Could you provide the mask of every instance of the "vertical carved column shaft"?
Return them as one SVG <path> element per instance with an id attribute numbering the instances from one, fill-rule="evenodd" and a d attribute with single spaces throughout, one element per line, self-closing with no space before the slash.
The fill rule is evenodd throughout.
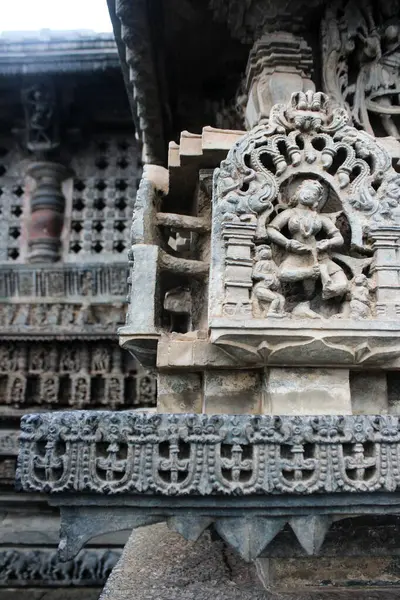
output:
<path id="1" fill-rule="evenodd" d="M 373 245 L 375 258 L 374 263 L 374 268 L 376 283 L 376 299 L 377 303 L 376 308 L 378 317 L 397 319 L 400 315 L 400 257 L 399 253 L 398 240 L 400 236 L 400 226 L 386 226 L 371 231 L 371 236 L 374 241 Z"/>
<path id="2" fill-rule="evenodd" d="M 275 104 L 288 102 L 294 92 L 311 90 L 315 92 L 315 86 L 311 78 L 313 69 L 313 63 L 312 50 L 302 38 L 285 31 L 265 33 L 256 41 L 250 53 L 246 71 L 246 77 L 247 105 L 245 109 L 245 116 L 248 129 L 253 128 L 262 118 L 266 118 Z"/>
<path id="3" fill-rule="evenodd" d="M 71 174 L 67 168 L 59 163 L 43 161 L 33 163 L 28 170 L 28 174 L 36 180 L 36 188 L 32 195 L 31 202 L 31 218 L 29 226 L 29 246 L 30 250 L 29 257 L 30 262 L 56 262 L 60 257 L 60 237 L 63 225 L 65 201 L 61 186 L 63 181 Z"/>
<path id="4" fill-rule="evenodd" d="M 224 305 L 224 315 L 231 316 L 238 314 L 251 314 L 251 302 L 250 295 L 253 283 L 252 280 L 252 267 L 253 263 L 251 253 L 256 227 L 256 223 L 240 223 L 240 225 L 227 223 L 224 227 L 223 232 L 226 248 L 225 296 Z"/>

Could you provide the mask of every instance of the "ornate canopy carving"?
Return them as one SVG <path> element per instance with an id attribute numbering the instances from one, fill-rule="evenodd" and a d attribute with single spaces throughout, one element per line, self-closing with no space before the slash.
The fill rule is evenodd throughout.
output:
<path id="1" fill-rule="evenodd" d="M 229 352 L 236 343 L 235 354 L 245 352 L 242 342 L 248 350 L 254 342 L 257 354 L 269 359 L 280 343 L 278 354 L 286 361 L 289 347 L 291 360 L 296 359 L 291 350 L 298 343 L 313 343 L 326 362 L 357 362 L 373 355 L 382 357 L 383 330 L 392 335 L 397 326 L 377 326 L 382 332 L 373 336 L 363 320 L 397 319 L 400 303 L 400 292 L 397 285 L 399 270 L 397 244 L 400 228 L 400 175 L 392 168 L 391 157 L 373 136 L 352 126 L 348 112 L 342 107 L 335 107 L 324 93 L 301 92 L 293 94 L 288 105 L 278 104 L 272 108 L 270 116 L 237 142 L 214 175 L 212 257 L 209 315 L 213 341 L 224 344 L 229 339 Z M 368 348 L 362 346 L 369 335 Z"/>
<path id="2" fill-rule="evenodd" d="M 372 136 L 350 125 L 350 118 L 345 108 L 333 107 L 325 93 L 294 93 L 288 105 L 279 104 L 274 106 L 267 121 L 263 122 L 238 141 L 215 173 L 214 188 L 215 210 L 222 220 L 259 218 L 257 236 L 262 238 L 266 221 L 278 211 L 288 205 L 292 192 L 290 184 L 296 178 L 300 181 L 308 176 L 324 183 L 325 192 L 318 210 L 322 211 L 330 204 L 334 210 L 344 212 L 351 226 L 351 241 L 353 246 L 368 247 L 368 232 L 370 227 L 383 222 L 392 224 L 400 195 L 400 176 L 392 168 L 390 155 Z"/>

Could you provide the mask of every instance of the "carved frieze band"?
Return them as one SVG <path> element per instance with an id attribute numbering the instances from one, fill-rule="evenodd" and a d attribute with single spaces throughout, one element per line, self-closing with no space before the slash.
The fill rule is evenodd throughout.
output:
<path id="1" fill-rule="evenodd" d="M 15 342 L 0 343 L 0 398 L 8 410 L 19 409 L 35 406 L 58 408 L 68 406 L 76 409 L 102 407 L 114 410 L 122 406 L 129 407 L 133 405 L 154 405 L 156 398 L 156 380 L 153 374 L 137 368 L 136 364 L 114 344 L 69 341 L 65 343 Z M 8 429 L 1 429 L 0 434 L 0 455 L 5 453 L 7 447 L 13 448 Z"/>
<path id="2" fill-rule="evenodd" d="M 9 586 L 22 587 L 26 586 L 45 587 L 104 585 L 112 570 L 121 556 L 120 550 L 85 550 L 81 552 L 72 560 L 65 562 L 60 562 L 56 549 L 25 549 L 5 548 L 0 553 L 0 587 Z"/>
<path id="3" fill-rule="evenodd" d="M 125 307 L 121 300 L 112 304 L 83 303 L 63 303 L 59 302 L 51 303 L 0 303 L 0 326 L 2 330 L 3 337 L 8 334 L 33 333 L 46 333 L 50 330 L 52 334 L 65 334 L 72 333 L 74 337 L 78 334 L 115 333 L 117 326 L 123 324 L 125 319 Z"/>
<path id="4" fill-rule="evenodd" d="M 171 495 L 201 494 L 199 495 L 304 494 L 331 492 L 360 492 L 393 491 L 400 487 L 400 418 L 393 416 L 310 416 L 192 415 L 143 414 L 126 411 L 120 413 L 84 411 L 80 412 L 48 413 L 28 415 L 22 419 L 17 479 L 19 487 L 27 491 L 53 492 L 84 491 L 104 494 L 139 493 Z"/>
<path id="5" fill-rule="evenodd" d="M 26 268 L 0 268 L 0 297 L 18 297 L 34 297 L 57 298 L 91 296 L 125 296 L 127 289 L 126 281 L 128 274 L 128 270 L 126 264 L 115 264 L 111 266 L 102 265 L 81 267 L 69 266 L 43 269 L 34 267 Z"/>

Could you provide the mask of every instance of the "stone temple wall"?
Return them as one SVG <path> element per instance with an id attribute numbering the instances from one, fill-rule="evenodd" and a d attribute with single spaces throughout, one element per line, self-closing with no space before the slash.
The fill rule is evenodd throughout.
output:
<path id="1" fill-rule="evenodd" d="M 20 416 L 31 411 L 93 408 L 131 409 L 150 408 L 155 405 L 156 385 L 155 377 L 144 369 L 127 353 L 119 349 L 116 334 L 117 325 L 124 323 L 127 270 L 125 259 L 127 232 L 141 169 L 135 139 L 112 132 L 91 137 L 80 145 L 71 162 L 73 173 L 62 185 L 66 203 L 61 238 L 61 260 L 51 263 L 30 264 L 29 229 L 31 198 L 36 182 L 26 174 L 31 160 L 14 138 L 3 136 L 0 140 L 0 420 L 0 598 L 35 598 L 46 592 L 46 598 L 98 597 L 100 591 L 117 560 L 126 537 L 125 533 L 97 538 L 76 559 L 60 564 L 57 552 L 59 517 L 40 494 L 28 499 L 14 492 L 14 485 Z"/>

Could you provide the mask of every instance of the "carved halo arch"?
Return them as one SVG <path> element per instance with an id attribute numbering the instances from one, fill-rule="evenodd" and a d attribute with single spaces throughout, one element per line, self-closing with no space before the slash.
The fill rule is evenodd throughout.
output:
<path id="1" fill-rule="evenodd" d="M 237 142 L 214 175 L 214 213 L 222 222 L 245 215 L 266 219 L 268 211 L 272 214 L 282 186 L 290 179 L 305 177 L 317 178 L 327 186 L 338 199 L 351 227 L 353 246 L 366 249 L 368 245 L 368 229 L 380 222 L 392 223 L 393 212 L 400 197 L 400 175 L 393 170 L 389 153 L 370 135 L 349 125 L 349 114 L 342 108 L 332 107 L 327 96 L 321 93 L 302 92 L 293 95 L 289 105 L 275 105 L 272 109 L 268 120 L 261 123 Z M 397 192 L 397 199 L 393 197 L 388 203 L 387 191 L 390 184 Z"/>

